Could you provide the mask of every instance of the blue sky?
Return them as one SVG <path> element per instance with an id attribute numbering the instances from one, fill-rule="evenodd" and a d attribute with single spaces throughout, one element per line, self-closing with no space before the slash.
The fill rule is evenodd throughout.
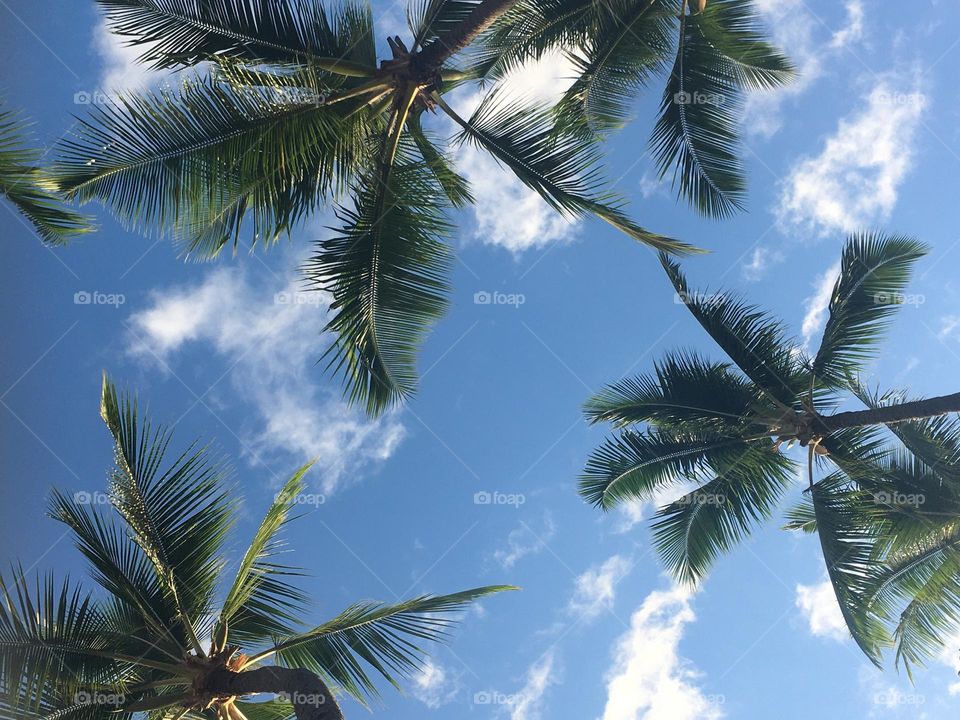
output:
<path id="1" fill-rule="evenodd" d="M 449 648 L 440 648 L 403 697 L 387 687 L 380 712 L 395 718 L 601 718 L 605 720 L 786 717 L 940 718 L 960 710 L 960 639 L 911 686 L 891 668 L 880 674 L 844 639 L 815 538 L 789 535 L 774 521 L 717 566 L 697 594 L 678 589 L 660 572 L 644 522 L 649 506 L 600 516 L 575 494 L 577 474 L 604 431 L 581 422 L 581 402 L 604 383 L 647 370 L 666 349 L 688 347 L 719 356 L 674 297 L 650 253 L 597 222 L 563 223 L 482 157 L 467 153 L 460 159 L 481 202 L 460 216 L 452 309 L 430 336 L 421 359 L 422 388 L 411 405 L 373 423 L 342 404 L 338 388 L 313 363 L 328 342 L 322 336 L 326 299 L 298 292 L 296 266 L 331 218 L 320 216 L 273 250 L 205 264 L 182 264 L 170 244 L 125 232 L 100 211 L 101 230 L 64 250 L 46 250 L 17 218 L 1 209 L 0 431 L 4 496 L 0 534 L 5 554 L 37 569 L 82 570 L 77 555 L 43 509 L 50 486 L 92 494 L 103 490 L 111 449 L 96 412 L 101 369 L 140 392 L 156 419 L 175 424 L 179 440 L 212 439 L 234 460 L 237 485 L 246 498 L 237 549 L 284 478 L 308 458 L 317 457 L 304 518 L 291 528 L 291 560 L 311 570 L 317 621 L 359 598 L 384 599 L 510 581 L 524 591 L 492 598 L 466 617 Z M 758 4 L 772 33 L 801 69 L 801 80 L 781 92 L 750 98 L 744 120 L 750 187 L 748 212 L 723 222 L 700 220 L 659 184 L 645 149 L 659 93 L 640 99 L 634 123 L 611 141 L 608 172 L 642 224 L 715 251 L 685 265 L 695 284 L 736 288 L 785 318 L 803 341 L 815 342 L 844 234 L 861 227 L 913 233 L 932 246 L 869 380 L 926 394 L 954 393 L 960 349 L 960 208 L 952 181 L 960 167 L 960 97 L 954 75 L 960 55 L 960 7 L 944 0 L 890 3 L 764 0 Z M 32 114 L 39 143 L 53 143 L 101 92 L 166 80 L 145 75 L 104 32 L 92 2 L 0 0 L 0 50 L 7 100 Z M 564 67 L 553 60 L 516 80 L 548 97 Z M 404 34 L 402 4 L 383 5 L 379 29 Z M 477 303 L 477 293 L 495 294 L 501 302 Z"/>

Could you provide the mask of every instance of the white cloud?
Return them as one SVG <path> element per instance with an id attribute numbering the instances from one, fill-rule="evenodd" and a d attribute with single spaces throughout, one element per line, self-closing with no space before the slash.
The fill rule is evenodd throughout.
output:
<path id="1" fill-rule="evenodd" d="M 797 70 L 797 77 L 788 85 L 777 89 L 750 93 L 747 100 L 744 126 L 748 134 L 765 138 L 771 137 L 780 130 L 783 122 L 781 107 L 785 101 L 803 94 L 822 76 L 828 60 L 839 52 L 862 38 L 864 15 L 860 0 L 848 0 L 846 25 L 833 33 L 826 41 L 817 35 L 824 30 L 823 23 L 810 10 L 805 0 L 755 0 L 755 7 L 768 27 L 773 43 L 790 58 Z"/>
<path id="2" fill-rule="evenodd" d="M 851 232 L 887 219 L 896 202 L 899 187 L 913 164 L 915 134 L 928 101 L 926 95 L 882 80 L 864 99 L 865 107 L 854 116 L 842 119 L 835 133 L 827 139 L 819 156 L 802 159 L 796 163 L 783 184 L 777 214 L 781 222 L 824 234 L 837 231 Z"/>
<path id="3" fill-rule="evenodd" d="M 511 695 L 506 706 L 511 720 L 538 720 L 542 717 L 541 708 L 544 696 L 550 685 L 556 684 L 555 657 L 554 651 L 550 650 L 528 669 L 524 686 L 516 693 Z"/>
<path id="4" fill-rule="evenodd" d="M 940 321 L 941 326 L 938 335 L 939 339 L 945 340 L 953 336 L 958 328 L 960 328 L 960 315 L 948 315 L 941 318 Z"/>
<path id="5" fill-rule="evenodd" d="M 864 32 L 864 27 L 865 11 L 861 0 L 847 0 L 845 7 L 847 15 L 847 25 L 834 33 L 830 43 L 831 47 L 836 48 L 843 48 L 862 39 Z"/>
<path id="6" fill-rule="evenodd" d="M 815 283 L 815 292 L 805 300 L 806 313 L 802 325 L 803 344 L 805 348 L 809 349 L 811 340 L 824 324 L 833 289 L 840 272 L 840 263 L 838 260 L 819 276 Z"/>
<path id="7" fill-rule="evenodd" d="M 457 166 L 470 183 L 476 201 L 473 210 L 476 221 L 475 237 L 485 244 L 501 246 L 515 253 L 542 247 L 557 241 L 569 241 L 574 237 L 577 222 L 563 217 L 544 202 L 539 195 L 522 184 L 508 169 L 501 167 L 490 154 L 467 143 L 457 152 Z M 523 97 L 549 105 L 555 102 L 572 81 L 573 65 L 561 53 L 552 53 L 536 62 L 532 62 L 508 76 L 503 87 L 504 97 Z M 481 92 L 457 97 L 453 106 L 464 117 L 480 104 Z"/>
<path id="8" fill-rule="evenodd" d="M 107 93 L 143 89 L 164 79 L 169 77 L 170 73 L 166 71 L 152 71 L 145 65 L 137 62 L 137 58 L 144 52 L 144 46 L 133 47 L 126 45 L 124 39 L 110 31 L 104 19 L 95 26 L 94 32 L 93 45 L 100 58 L 102 66 L 100 88 Z"/>
<path id="9" fill-rule="evenodd" d="M 428 657 L 421 668 L 419 673 L 412 678 L 411 691 L 413 695 L 431 709 L 436 709 L 451 702 L 462 689 L 462 685 L 459 678 L 454 676 L 446 669 Z"/>
<path id="10" fill-rule="evenodd" d="M 316 457 L 315 473 L 321 476 L 322 491 L 330 493 L 362 467 L 388 459 L 404 436 L 404 428 L 393 414 L 372 422 L 339 400 L 339 390 L 324 384 L 323 370 L 314 363 L 330 339 L 319 332 L 326 320 L 329 298 L 323 293 L 297 293 L 298 280 L 283 279 L 274 286 L 253 286 L 241 269 L 221 268 L 208 273 L 200 283 L 153 292 L 149 306 L 134 313 L 130 319 L 129 351 L 139 358 L 177 372 L 176 355 L 190 344 L 224 367 L 236 398 L 254 407 L 260 420 L 256 429 L 237 430 L 247 459 L 255 463 L 283 461 L 276 475 L 284 479 L 296 465 Z M 199 396 L 206 388 L 196 388 Z"/>
<path id="11" fill-rule="evenodd" d="M 506 569 L 513 567 L 518 561 L 524 557 L 537 554 L 546 548 L 546 544 L 551 540 L 555 533 L 556 527 L 549 512 L 544 514 L 542 530 L 534 531 L 527 523 L 523 523 L 508 534 L 505 547 L 494 551 L 494 558 Z"/>
<path id="12" fill-rule="evenodd" d="M 796 588 L 795 605 L 803 614 L 808 624 L 810 630 L 815 636 L 826 637 L 841 641 L 850 636 L 847 629 L 831 583 L 828 579 L 818 584 L 812 585 L 797 584 Z"/>
<path id="13" fill-rule="evenodd" d="M 612 665 L 607 677 L 607 699 L 602 720 L 716 720 L 724 715 L 719 708 L 723 698 L 706 695 L 696 683 L 700 675 L 679 652 L 679 645 L 686 625 L 696 619 L 690 604 L 691 592 L 687 589 L 674 586 L 671 590 L 651 592 L 632 616 L 630 629 L 617 641 Z"/>
<path id="14" fill-rule="evenodd" d="M 765 275 L 770 266 L 782 261 L 785 258 L 781 252 L 765 246 L 757 245 L 753 250 L 748 261 L 742 265 L 741 270 L 743 277 L 749 281 L 758 281 Z"/>
<path id="15" fill-rule="evenodd" d="M 627 577 L 632 569 L 632 562 L 622 555 L 614 555 L 600 565 L 592 567 L 576 578 L 574 593 L 568 604 L 567 611 L 585 621 L 589 621 L 596 618 L 603 612 L 613 608 L 618 584 Z"/>

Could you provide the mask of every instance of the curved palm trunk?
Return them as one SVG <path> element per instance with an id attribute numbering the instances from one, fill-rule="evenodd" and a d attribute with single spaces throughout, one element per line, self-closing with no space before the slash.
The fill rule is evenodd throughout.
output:
<path id="1" fill-rule="evenodd" d="M 960 411 L 960 393 L 953 394 L 866 410 L 844 412 L 818 417 L 822 431 L 831 432 L 845 428 L 884 424 L 894 424 L 907 421 L 938 416 Z"/>
<path id="2" fill-rule="evenodd" d="M 454 29 L 433 41 L 414 57 L 417 74 L 423 77 L 431 77 L 437 73 L 446 60 L 465 48 L 500 17 L 514 6 L 520 0 L 482 0 L 473 10 L 467 18 Z"/>
<path id="3" fill-rule="evenodd" d="M 300 668 L 293 669 L 275 666 L 269 666 L 250 671 L 236 672 L 226 669 L 211 674 L 207 680 L 205 690 L 219 696 L 239 696 L 260 693 L 274 693 L 286 695 L 294 707 L 298 720 L 343 720 L 343 715 L 332 693 L 320 678 L 308 670 Z"/>

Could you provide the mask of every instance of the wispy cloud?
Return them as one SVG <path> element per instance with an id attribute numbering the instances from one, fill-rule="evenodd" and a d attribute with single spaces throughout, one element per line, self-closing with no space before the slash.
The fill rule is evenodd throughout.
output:
<path id="1" fill-rule="evenodd" d="M 899 187 L 912 167 L 916 131 L 928 99 L 912 85 L 881 81 L 863 99 L 863 108 L 851 116 L 841 120 L 835 133 L 827 138 L 819 155 L 801 159 L 793 166 L 784 182 L 777 210 L 778 217 L 782 223 L 822 234 L 833 232 L 851 232 L 887 219 L 897 200 Z"/>
<path id="2" fill-rule="evenodd" d="M 760 245 L 756 245 L 748 260 L 741 267 L 741 271 L 744 278 L 749 281 L 757 281 L 764 277 L 767 271 L 771 266 L 783 261 L 784 257 L 781 252 L 772 248 Z"/>
<path id="3" fill-rule="evenodd" d="M 527 556 L 539 554 L 546 548 L 546 544 L 552 539 L 556 531 L 556 527 L 551 514 L 547 512 L 543 517 L 542 525 L 535 531 L 528 523 L 523 523 L 508 534 L 505 547 L 494 551 L 494 558 L 506 569 L 513 567 L 518 561 Z"/>
<path id="4" fill-rule="evenodd" d="M 596 619 L 600 614 L 613 608 L 616 595 L 617 585 L 627 577 L 632 569 L 632 564 L 629 558 L 621 555 L 614 555 L 601 564 L 593 566 L 576 578 L 574 592 L 567 606 L 568 613 L 586 622 Z"/>
<path id="5" fill-rule="evenodd" d="M 814 284 L 814 293 L 805 300 L 806 312 L 802 324 L 802 331 L 804 348 L 809 350 L 811 341 L 824 325 L 833 289 L 840 272 L 840 263 L 838 260 L 819 276 Z"/>
<path id="6" fill-rule="evenodd" d="M 629 630 L 617 641 L 612 664 L 607 676 L 607 699 L 602 720 L 653 720 L 663 718 L 674 720 L 716 720 L 722 717 L 720 697 L 708 696 L 697 683 L 700 676 L 687 660 L 680 655 L 679 648 L 686 626 L 696 620 L 691 605 L 691 591 L 676 586 L 669 590 L 651 592 L 632 616 Z"/>
<path id="7" fill-rule="evenodd" d="M 516 693 L 511 696 L 506 706 L 511 720 L 539 720 L 542 716 L 542 706 L 544 698 L 549 686 L 557 682 L 555 667 L 555 653 L 551 650 L 546 653 L 533 665 L 528 669 L 523 687 Z"/>
<path id="8" fill-rule="evenodd" d="M 833 34 L 830 44 L 831 48 L 843 48 L 862 39 L 864 34 L 864 28 L 865 12 L 862 0 L 847 0 L 845 7 L 847 15 L 847 24 Z"/>
<path id="9" fill-rule="evenodd" d="M 143 361 L 180 374 L 178 355 L 190 346 L 207 355 L 208 361 L 224 368 L 234 398 L 255 408 L 260 423 L 256 430 L 238 430 L 247 460 L 255 463 L 284 462 L 283 475 L 308 459 L 316 458 L 323 492 L 331 493 L 362 468 L 391 457 L 404 435 L 404 428 L 394 414 L 372 422 L 339 400 L 339 391 L 324 382 L 322 369 L 315 366 L 316 359 L 330 339 L 320 334 L 327 315 L 329 299 L 325 294 L 297 292 L 298 281 L 291 277 L 255 286 L 241 269 L 220 268 L 207 274 L 199 283 L 154 291 L 147 307 L 135 311 L 129 319 L 129 351 Z"/>
<path id="10" fill-rule="evenodd" d="M 431 709 L 436 709 L 450 703 L 457 695 L 463 687 L 460 678 L 429 657 L 423 664 L 419 673 L 414 676 L 411 681 L 411 691 L 413 695 Z"/>
<path id="11" fill-rule="evenodd" d="M 145 46 L 131 47 L 125 43 L 124 39 L 110 31 L 105 20 L 101 20 L 94 28 L 93 46 L 99 57 L 102 65 L 99 90 L 109 93 L 143 89 L 167 79 L 171 74 L 167 71 L 154 71 L 144 64 L 137 62 L 137 58 L 143 53 Z"/>

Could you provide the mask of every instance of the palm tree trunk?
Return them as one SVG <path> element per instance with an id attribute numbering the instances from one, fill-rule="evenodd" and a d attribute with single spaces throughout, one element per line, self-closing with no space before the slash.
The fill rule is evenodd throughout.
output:
<path id="1" fill-rule="evenodd" d="M 832 415 L 821 416 L 818 421 L 824 434 L 845 428 L 884 424 L 894 424 L 907 421 L 943 415 L 960 411 L 960 393 L 953 394 L 872 409 L 837 413 Z"/>
<path id="2" fill-rule="evenodd" d="M 465 20 L 449 32 L 437 38 L 416 55 L 413 61 L 416 65 L 417 75 L 426 78 L 436 75 L 445 61 L 458 52 L 464 49 L 500 17 L 514 6 L 520 0 L 482 0 L 471 12 Z"/>
<path id="3" fill-rule="evenodd" d="M 207 679 L 205 690 L 220 696 L 234 695 L 239 696 L 260 693 L 275 693 L 285 695 L 293 705 L 298 720 L 343 720 L 343 715 L 333 695 L 322 680 L 309 670 L 298 668 L 293 669 L 276 666 L 269 666 L 249 671 L 235 672 L 225 669 L 212 674 Z"/>

